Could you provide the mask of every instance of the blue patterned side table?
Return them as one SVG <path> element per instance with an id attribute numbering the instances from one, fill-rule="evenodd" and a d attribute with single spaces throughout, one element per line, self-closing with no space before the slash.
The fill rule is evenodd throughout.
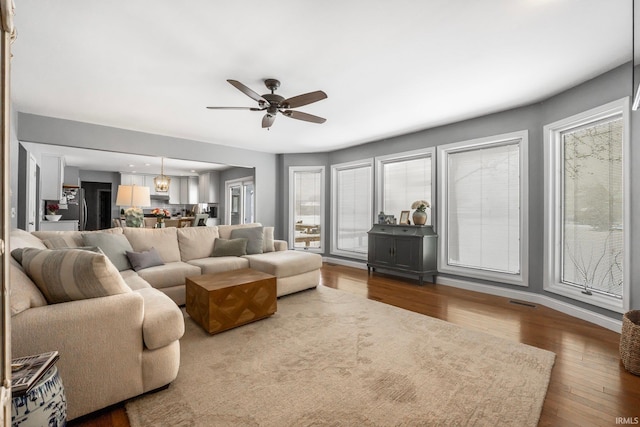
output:
<path id="1" fill-rule="evenodd" d="M 59 427 L 66 426 L 66 402 L 63 385 L 58 373 L 57 368 L 53 366 L 49 370 L 37 384 L 26 394 L 12 397 L 12 427 Z"/>

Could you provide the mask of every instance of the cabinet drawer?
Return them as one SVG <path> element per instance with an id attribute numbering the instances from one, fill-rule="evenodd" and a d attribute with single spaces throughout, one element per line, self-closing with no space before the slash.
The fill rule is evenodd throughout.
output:
<path id="1" fill-rule="evenodd" d="M 394 227 L 393 229 L 393 233 L 394 235 L 403 236 L 413 236 L 418 235 L 418 231 L 420 230 L 414 227 Z"/>

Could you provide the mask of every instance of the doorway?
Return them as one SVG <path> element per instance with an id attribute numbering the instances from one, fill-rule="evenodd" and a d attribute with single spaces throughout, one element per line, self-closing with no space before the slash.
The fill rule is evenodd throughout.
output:
<path id="1" fill-rule="evenodd" d="M 251 223 L 255 222 L 255 195 L 253 177 L 247 177 L 239 179 L 225 182 L 226 192 L 225 198 L 226 214 L 226 223 L 233 225 Z"/>
<path id="2" fill-rule="evenodd" d="M 86 204 L 86 214 L 84 219 L 85 223 L 85 230 L 97 230 L 111 228 L 112 196 L 112 184 L 103 182 L 93 182 L 81 181 L 81 187 L 82 187 Z"/>

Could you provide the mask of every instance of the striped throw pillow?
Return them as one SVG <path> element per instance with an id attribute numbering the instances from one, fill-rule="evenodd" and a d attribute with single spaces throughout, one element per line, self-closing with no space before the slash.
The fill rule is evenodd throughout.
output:
<path id="1" fill-rule="evenodd" d="M 26 273 L 41 291 L 49 304 L 113 295 L 131 292 L 116 268 L 104 254 L 78 249 L 55 250 L 30 248 L 24 248 L 22 255 L 22 266 Z"/>

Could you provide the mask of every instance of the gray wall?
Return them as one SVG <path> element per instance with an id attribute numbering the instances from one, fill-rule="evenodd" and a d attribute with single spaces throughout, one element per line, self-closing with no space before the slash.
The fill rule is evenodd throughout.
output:
<path id="1" fill-rule="evenodd" d="M 275 224 L 276 212 L 275 202 L 277 193 L 274 183 L 276 179 L 276 155 L 214 144 L 103 126 L 24 113 L 18 113 L 17 136 L 20 141 L 87 148 L 137 154 L 169 157 L 179 159 L 203 161 L 246 167 L 255 169 L 257 220 L 266 225 Z"/>
<path id="2" fill-rule="evenodd" d="M 543 267 L 544 175 L 543 126 L 547 124 L 609 102 L 631 95 L 631 64 L 617 68 L 583 84 L 538 103 L 531 105 L 406 135 L 382 140 L 328 153 L 318 154 L 287 154 L 278 156 L 279 173 L 278 180 L 281 191 L 278 205 L 285 209 L 278 215 L 281 219 L 278 225 L 288 234 L 288 166 L 324 165 L 326 169 L 325 255 L 329 255 L 329 246 L 331 218 L 330 205 L 331 198 L 330 165 L 385 155 L 522 130 L 528 130 L 529 134 L 529 283 L 528 289 L 513 288 L 541 294 L 617 319 L 621 318 L 619 314 L 543 291 Z M 634 238 L 640 225 L 640 185 L 631 188 L 631 300 L 631 308 L 640 308 L 640 261 L 637 255 L 640 249 L 640 239 Z M 640 132 L 640 113 L 632 113 L 632 136 Z M 631 149 L 632 164 L 640 166 L 640 150 L 634 150 L 633 143 Z M 640 180 L 640 169 L 631 169 L 631 182 Z M 475 280 L 477 282 L 511 289 L 510 285 Z"/>

